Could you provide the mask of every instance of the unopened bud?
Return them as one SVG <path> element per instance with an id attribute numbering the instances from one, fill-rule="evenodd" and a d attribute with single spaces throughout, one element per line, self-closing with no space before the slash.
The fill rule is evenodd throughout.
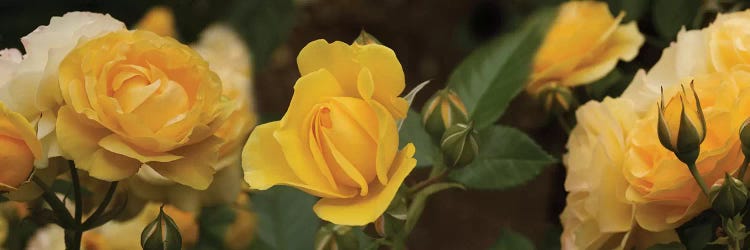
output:
<path id="1" fill-rule="evenodd" d="M 550 84 L 546 85 L 539 90 L 537 98 L 541 103 L 544 108 L 546 112 L 553 112 L 557 113 L 566 112 L 576 107 L 577 105 L 577 101 L 574 97 L 571 91 L 568 87 L 561 86 L 556 84 Z"/>
<path id="2" fill-rule="evenodd" d="M 731 218 L 743 212 L 746 207 L 748 198 L 748 190 L 741 181 L 725 173 L 725 178 L 723 179 L 723 183 L 720 181 L 713 185 L 709 194 L 711 205 L 714 211 L 726 218 Z"/>
<path id="3" fill-rule="evenodd" d="M 376 38 L 372 35 L 368 33 L 364 30 L 361 30 L 359 36 L 355 39 L 354 44 L 364 45 L 373 44 L 381 44 L 381 42 Z"/>
<path id="4" fill-rule="evenodd" d="M 165 213 L 162 206 L 156 219 L 147 225 L 142 232 L 141 237 L 141 245 L 144 250 L 180 250 L 182 246 L 182 237 L 179 231 L 179 229 L 174 220 Z"/>
<path id="5" fill-rule="evenodd" d="M 673 152 L 683 162 L 687 164 L 693 164 L 697 158 L 700 151 L 700 145 L 705 138 L 706 132 L 705 120 L 698 96 L 695 90 L 692 81 L 688 91 L 683 87 L 681 92 L 671 98 L 665 107 L 663 91 L 661 101 L 659 104 L 657 129 L 659 140 L 664 147 Z"/>
<path id="6" fill-rule="evenodd" d="M 359 241 L 352 227 L 332 224 L 326 224 L 320 228 L 316 234 L 315 245 L 315 250 L 354 250 L 359 249 Z"/>
<path id="7" fill-rule="evenodd" d="M 449 128 L 444 134 L 441 141 L 440 147 L 442 151 L 446 166 L 451 167 L 462 167 L 471 163 L 479 153 L 479 146 L 477 141 L 478 133 L 473 127 L 473 122 L 468 124 L 459 123 Z"/>
<path id="8" fill-rule="evenodd" d="M 444 89 L 436 92 L 425 104 L 422 111 L 422 119 L 425 129 L 431 136 L 435 142 L 440 142 L 441 139 L 446 130 L 457 123 L 468 123 L 468 113 L 463 103 L 455 92 L 448 89 Z"/>

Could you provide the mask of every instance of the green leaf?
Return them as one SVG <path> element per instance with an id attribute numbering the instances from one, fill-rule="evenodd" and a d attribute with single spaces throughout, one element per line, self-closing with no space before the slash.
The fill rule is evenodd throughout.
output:
<path id="1" fill-rule="evenodd" d="M 417 161 L 417 166 L 430 166 L 435 162 L 434 160 L 440 155 L 439 150 L 436 145 L 434 145 L 429 135 L 424 128 L 420 114 L 412 110 L 409 110 L 408 114 L 399 132 L 400 147 L 404 146 L 409 142 L 413 143 L 416 149 L 415 158 Z"/>
<path id="2" fill-rule="evenodd" d="M 652 20 L 657 33 L 667 40 L 671 41 L 675 40 L 676 35 L 683 25 L 688 29 L 695 28 L 693 24 L 701 4 L 701 0 L 652 0 Z"/>
<path id="3" fill-rule="evenodd" d="M 622 11 L 626 13 L 623 19 L 623 22 L 628 22 L 640 19 L 645 12 L 647 11 L 648 7 L 649 0 L 607 0 L 610 11 L 616 16 Z"/>
<path id="4" fill-rule="evenodd" d="M 455 170 L 449 175 L 451 179 L 463 184 L 467 187 L 477 189 L 505 189 L 520 185 L 534 178 L 541 173 L 545 167 L 558 161 L 548 154 L 530 138 L 522 132 L 514 128 L 497 125 L 480 132 L 480 144 L 478 157 L 469 165 L 463 168 Z"/>
<path id="5" fill-rule="evenodd" d="M 535 248 L 532 242 L 522 235 L 509 229 L 504 229 L 501 233 L 500 237 L 490 249 L 491 250 L 534 250 Z"/>
<path id="6" fill-rule="evenodd" d="M 275 49 L 286 40 L 294 24 L 295 18 L 295 13 L 294 5 L 292 0 L 244 0 L 242 1 L 237 1 L 230 9 L 227 20 L 238 32 L 246 41 L 252 52 L 255 69 L 257 72 L 266 65 Z"/>
<path id="7" fill-rule="evenodd" d="M 671 242 L 673 243 L 663 244 L 657 244 L 650 247 L 646 250 L 683 250 L 686 248 L 681 243 L 677 242 Z"/>
<path id="8" fill-rule="evenodd" d="M 282 250 L 293 249 L 310 249 L 314 244 L 314 240 L 316 232 L 321 222 L 313 212 L 312 207 L 316 200 L 315 198 L 305 193 L 290 187 L 282 186 L 278 186 L 267 190 L 251 194 L 251 200 L 254 209 L 258 217 L 258 239 L 270 249 Z"/>
<path id="9" fill-rule="evenodd" d="M 688 250 L 693 250 L 704 249 L 708 244 L 716 239 L 715 231 L 717 227 L 721 226 L 721 220 L 720 216 L 710 209 L 705 211 L 676 229 L 678 235 L 681 241 Z"/>
<path id="10" fill-rule="evenodd" d="M 521 29 L 493 40 L 472 52 L 452 73 L 449 79 L 448 84 L 461 98 L 466 106 L 471 118 L 475 121 L 479 129 L 486 127 L 494 123 L 504 112 L 510 102 L 524 87 L 530 72 L 533 58 L 544 37 L 547 26 L 555 16 L 556 9 L 543 9 L 531 17 Z"/>
<path id="11" fill-rule="evenodd" d="M 199 240 L 196 245 L 196 249 L 206 250 L 211 249 L 224 249 L 224 238 L 228 228 L 234 221 L 236 217 L 236 214 L 231 205 L 226 204 L 208 207 L 203 207 L 198 219 L 200 228 L 199 229 Z"/>

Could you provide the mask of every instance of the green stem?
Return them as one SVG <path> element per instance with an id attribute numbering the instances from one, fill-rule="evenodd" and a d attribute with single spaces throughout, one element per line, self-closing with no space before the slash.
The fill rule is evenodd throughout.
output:
<path id="1" fill-rule="evenodd" d="M 566 133 L 568 135 L 570 135 L 572 128 L 562 112 L 555 112 L 555 115 L 560 125 Z"/>
<path id="2" fill-rule="evenodd" d="M 688 164 L 688 167 L 691 173 L 703 192 L 706 197 L 709 198 L 708 193 L 709 195 L 708 189 L 702 177 L 698 171 L 696 166 L 694 162 Z"/>
<path id="3" fill-rule="evenodd" d="M 740 168 L 740 170 L 738 174 L 738 179 L 744 182 L 744 178 L 746 170 L 747 170 L 748 164 L 750 164 L 750 159 L 747 157 L 745 157 L 742 164 Z"/>
<path id="4" fill-rule="evenodd" d="M 448 172 L 449 171 L 443 170 L 438 173 L 440 174 L 432 175 L 429 178 L 418 183 L 408 189 L 408 193 L 410 194 L 414 194 L 424 188 L 432 184 L 436 183 L 440 181 L 447 176 Z"/>
<path id="5" fill-rule="evenodd" d="M 116 190 L 118 183 L 117 181 L 111 183 L 103 200 L 99 205 L 92 215 L 83 223 L 82 227 L 85 229 L 91 229 L 92 225 L 95 225 L 97 221 L 108 205 L 111 201 Z"/>
<path id="6" fill-rule="evenodd" d="M 74 212 L 75 213 L 74 217 L 77 227 L 73 229 L 66 229 L 66 248 L 69 249 L 80 249 L 82 234 L 84 230 L 80 227 L 82 220 L 83 206 L 83 202 L 81 194 L 81 187 L 79 177 L 76 169 L 74 165 L 69 163 L 68 165 L 71 177 L 73 188 L 75 205 Z"/>
<path id="7" fill-rule="evenodd" d="M 32 180 L 39 188 L 43 190 L 42 197 L 50 206 L 57 214 L 62 226 L 67 229 L 72 228 L 71 225 L 74 225 L 75 221 L 65 206 L 50 190 L 49 186 L 46 185 L 37 175 L 32 176 Z"/>

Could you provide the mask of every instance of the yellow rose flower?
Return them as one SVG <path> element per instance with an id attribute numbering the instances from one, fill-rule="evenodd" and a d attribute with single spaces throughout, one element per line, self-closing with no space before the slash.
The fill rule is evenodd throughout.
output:
<path id="1" fill-rule="evenodd" d="M 19 113 L 32 123 L 37 137 L 41 141 L 45 158 L 61 156 L 54 132 L 58 109 L 63 103 L 58 81 L 58 71 L 61 60 L 77 45 L 100 35 L 117 30 L 124 30 L 124 24 L 108 15 L 85 12 L 70 12 L 60 17 L 52 17 L 48 25 L 39 27 L 21 39 L 26 53 L 21 61 L 20 53 L 11 52 L 16 63 L 15 67 L 5 67 L 5 63 L 0 63 L 0 88 L 0 102 L 4 102 L 7 107 L 14 111 Z M 2 71 L 11 70 L 10 79 L 4 79 Z M 0 58 L 4 57 L 0 52 Z"/>
<path id="2" fill-rule="evenodd" d="M 174 15 L 172 11 L 169 7 L 163 6 L 155 6 L 148 10 L 148 11 L 140 20 L 136 25 L 136 29 L 141 30 L 150 31 L 158 35 L 163 36 L 176 37 L 176 31 L 174 21 Z"/>
<path id="3" fill-rule="evenodd" d="M 591 83 L 603 77 L 613 69 L 619 60 L 630 61 L 636 56 L 640 47 L 644 41 L 644 37 L 640 33 L 635 22 L 619 25 L 625 13 L 621 13 L 616 17 L 612 16 L 606 3 L 590 1 L 571 1 L 561 5 L 557 16 L 546 36 L 534 59 L 533 70 L 526 91 L 536 95 L 541 87 L 552 84 L 561 86 L 570 87 Z"/>
<path id="4" fill-rule="evenodd" d="M 242 160 L 246 180 L 251 188 L 264 190 L 276 185 L 289 185 L 323 198 L 313 207 L 316 214 L 323 219 L 340 225 L 363 225 L 373 221 L 385 211 L 405 178 L 417 164 L 413 157 L 415 149 L 411 143 L 399 152 L 396 120 L 404 118 L 409 105 L 405 99 L 398 97 L 405 87 L 403 70 L 393 51 L 383 45 L 350 45 L 340 42 L 328 43 L 321 39 L 310 43 L 301 50 L 297 60 L 301 75 L 294 87 L 295 91 L 288 109 L 282 120 L 257 126 L 250 136 L 243 150 Z"/>
<path id="5" fill-rule="evenodd" d="M 578 124 L 572 131 L 567 145 L 568 153 L 562 158 L 568 171 L 564 189 L 568 190 L 567 205 L 560 217 L 564 229 L 561 239 L 562 249 L 642 249 L 660 242 L 669 242 L 676 239 L 676 234 L 672 231 L 653 233 L 641 229 L 635 224 L 633 215 L 634 207 L 625 197 L 624 191 L 628 184 L 622 174 L 623 162 L 628 146 L 627 139 L 637 117 L 630 100 L 607 98 L 601 102 L 592 101 L 580 107 L 576 113 Z"/>
<path id="6" fill-rule="evenodd" d="M 747 49 L 750 44 L 750 9 L 745 11 L 726 14 L 719 14 L 714 21 L 707 29 L 709 32 L 709 40 L 708 44 L 710 52 L 710 59 L 716 71 L 730 71 L 734 65 L 750 63 L 750 50 Z"/>
<path id="7" fill-rule="evenodd" d="M 690 219 L 695 215 L 708 208 L 708 204 L 686 165 L 660 143 L 657 133 L 658 110 L 655 108 L 635 123 L 630 139 L 632 145 L 624 160 L 624 173 L 629 185 L 626 194 L 627 199 L 636 205 L 635 215 L 639 225 L 645 229 L 655 231 L 675 228 Z M 693 81 L 703 109 L 706 122 L 705 139 L 700 146 L 700 153 L 696 162 L 697 169 L 706 183 L 713 183 L 722 178 L 725 172 L 732 174 L 741 164 L 743 159 L 737 132 L 742 123 L 750 114 L 750 96 L 747 92 L 750 88 L 750 67 L 741 67 L 731 72 L 721 72 L 698 75 L 691 79 L 685 79 L 681 83 L 686 84 Z M 677 85 L 665 90 L 665 97 L 674 96 L 683 90 Z"/>
<path id="8" fill-rule="evenodd" d="M 47 161 L 43 157 L 41 143 L 37 140 L 35 131 L 29 122 L 21 115 L 8 109 L 1 101 L 0 104 L 0 150 L 0 165 L 3 169 L 0 173 L 0 192 L 16 191 L 20 186 L 28 181 L 34 169 L 35 161 L 37 165 Z"/>
<path id="9" fill-rule="evenodd" d="M 82 44 L 68 54 L 60 65 L 59 84 L 66 105 L 60 108 L 57 124 L 57 137 L 61 148 L 68 158 L 74 160 L 78 168 L 88 171 L 90 176 L 107 181 L 118 181 L 133 175 L 143 166 L 151 168 L 162 176 L 182 184 L 198 189 L 205 189 L 211 183 L 217 158 L 217 151 L 223 140 L 212 135 L 228 114 L 225 102 L 221 101 L 221 83 L 216 74 L 209 70 L 207 63 L 193 50 L 171 38 L 161 37 L 148 31 L 115 31 Z"/>

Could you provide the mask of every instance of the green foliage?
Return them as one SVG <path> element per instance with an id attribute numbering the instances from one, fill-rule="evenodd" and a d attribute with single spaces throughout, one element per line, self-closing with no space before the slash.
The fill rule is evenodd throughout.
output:
<path id="1" fill-rule="evenodd" d="M 667 40 L 670 41 L 674 40 L 679 30 L 684 26 L 688 29 L 693 28 L 697 28 L 701 23 L 700 16 L 696 22 L 696 20 L 702 1 L 698 0 L 652 0 L 652 20 L 657 33 Z"/>
<path id="2" fill-rule="evenodd" d="M 608 4 L 610 10 L 615 16 L 622 11 L 625 15 L 622 22 L 628 22 L 640 19 L 646 12 L 649 6 L 648 7 L 649 0 L 605 0 Z"/>
<path id="3" fill-rule="evenodd" d="M 480 132 L 480 139 L 479 154 L 474 162 L 463 168 L 454 171 L 450 174 L 450 178 L 470 188 L 481 189 L 505 189 L 525 183 L 540 174 L 545 167 L 558 161 L 548 154 L 530 138 L 522 132 L 514 128 L 496 125 Z"/>
<path id="4" fill-rule="evenodd" d="M 532 242 L 522 235 L 509 229 L 504 229 L 501 233 L 500 237 L 490 249 L 491 250 L 534 250 L 535 248 Z"/>
<path id="5" fill-rule="evenodd" d="M 399 133 L 400 146 L 402 147 L 410 142 L 413 143 L 416 149 L 415 158 L 417 161 L 417 166 L 431 166 L 436 158 L 440 155 L 439 150 L 436 145 L 432 142 L 431 138 L 424 128 L 420 114 L 410 109 L 407 117 L 404 122 Z"/>
<path id="6" fill-rule="evenodd" d="M 717 227 L 721 226 L 721 220 L 720 216 L 710 209 L 705 211 L 676 229 L 681 242 L 685 245 L 686 249 L 693 250 L 703 249 L 707 247 L 709 243 L 715 240 L 716 238 L 715 232 Z"/>
<path id="7" fill-rule="evenodd" d="M 627 77 L 622 73 L 620 69 L 615 68 L 604 77 L 586 86 L 586 90 L 591 98 L 597 100 L 603 100 L 607 96 L 618 96 L 612 94 L 612 90 L 616 88 L 616 86 L 623 83 L 626 84 L 630 83 L 625 81 Z"/>
<path id="8" fill-rule="evenodd" d="M 279 250 L 296 249 L 308 249 L 314 245 L 314 240 L 320 221 L 313 212 L 312 205 L 316 202 L 315 198 L 303 192 L 290 187 L 282 186 L 278 186 L 268 190 L 252 193 L 251 200 L 254 210 L 258 216 L 257 233 L 256 241 L 252 249 L 264 250 L 271 249 Z"/>
<path id="9" fill-rule="evenodd" d="M 523 88 L 531 71 L 532 60 L 545 35 L 546 29 L 554 18 L 557 9 L 543 9 L 531 17 L 523 27 L 517 31 L 504 35 L 489 42 L 483 46 L 473 51 L 452 73 L 448 82 L 449 87 L 456 91 L 464 102 L 471 118 L 476 122 L 478 130 L 494 123 L 504 112 L 510 102 Z"/>
<path id="10" fill-rule="evenodd" d="M 253 60 L 256 71 L 262 69 L 271 57 L 274 50 L 282 43 L 286 40 L 294 24 L 295 18 L 294 4 L 292 0 L 244 0 L 242 1 L 236 1 L 236 4 L 230 8 L 227 20 L 240 34 L 247 42 L 252 51 Z"/>
<path id="11" fill-rule="evenodd" d="M 195 250 L 201 250 L 224 249 L 224 239 L 227 229 L 234 221 L 236 217 L 235 212 L 229 204 L 224 204 L 215 206 L 202 208 L 199 219 L 199 240 L 196 245 Z"/>

